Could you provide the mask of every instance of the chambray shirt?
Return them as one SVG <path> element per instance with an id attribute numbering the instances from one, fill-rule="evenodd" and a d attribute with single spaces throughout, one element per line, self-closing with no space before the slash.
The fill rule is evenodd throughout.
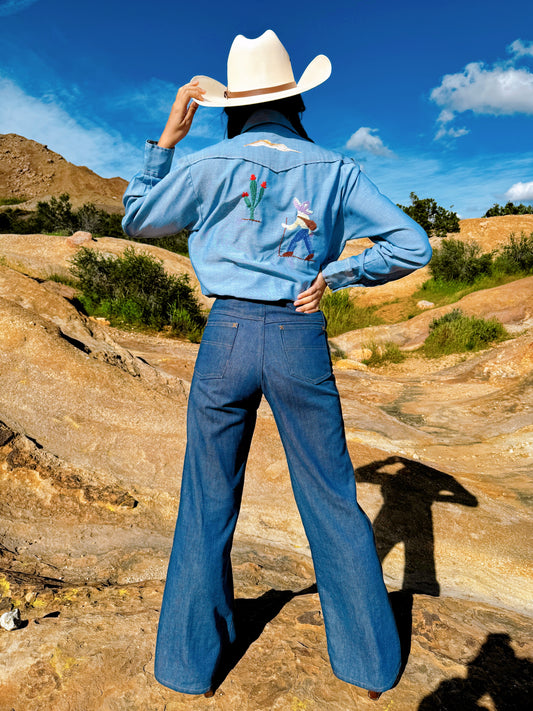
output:
<path id="1" fill-rule="evenodd" d="M 179 159 L 175 168 L 170 172 L 173 150 L 159 147 L 153 142 L 146 142 L 144 168 L 134 176 L 124 195 L 125 215 L 122 226 L 128 236 L 157 237 L 176 233 L 185 228 L 189 231 L 189 254 L 204 294 L 273 301 L 294 300 L 300 292 L 308 288 L 320 270 L 332 291 L 355 286 L 373 286 L 397 279 L 426 264 L 431 256 L 431 247 L 423 229 L 379 191 L 354 161 L 301 138 L 283 115 L 271 110 L 260 109 L 253 114 L 240 135 Z M 356 256 L 338 260 L 347 240 L 369 237 L 375 244 Z"/>

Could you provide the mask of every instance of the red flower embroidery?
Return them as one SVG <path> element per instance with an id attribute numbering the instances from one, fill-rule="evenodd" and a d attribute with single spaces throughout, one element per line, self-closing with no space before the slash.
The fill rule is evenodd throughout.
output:
<path id="1" fill-rule="evenodd" d="M 265 181 L 261 183 L 261 187 L 264 189 L 266 189 L 267 185 L 266 181 Z"/>
<path id="2" fill-rule="evenodd" d="M 247 192 L 243 192 L 242 195 L 242 197 L 248 197 L 249 195 L 249 193 Z"/>
<path id="3" fill-rule="evenodd" d="M 256 179 L 256 177 L 253 173 L 250 178 L 253 181 L 257 180 Z"/>

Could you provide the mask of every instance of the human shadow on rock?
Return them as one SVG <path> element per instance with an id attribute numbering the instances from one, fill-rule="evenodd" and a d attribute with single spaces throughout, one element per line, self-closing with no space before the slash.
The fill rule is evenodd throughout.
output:
<path id="1" fill-rule="evenodd" d="M 512 638 L 506 633 L 490 633 L 475 659 L 467 664 L 467 678 L 457 677 L 443 681 L 436 690 L 424 698 L 418 707 L 418 711 L 479 711 L 487 708 L 480 700 L 487 695 L 491 698 L 495 711 L 520 711 L 531 707 L 533 688 L 533 663 L 525 658 L 517 657 L 510 644 Z"/>
<path id="2" fill-rule="evenodd" d="M 224 656 L 213 681 L 213 688 L 217 688 L 245 654 L 247 650 L 260 636 L 267 624 L 276 617 L 285 605 L 295 597 L 308 594 L 317 593 L 316 583 L 306 588 L 298 591 L 272 589 L 257 598 L 240 598 L 235 600 L 234 609 L 234 619 L 236 638 L 234 642 L 228 646 L 228 651 Z"/>
<path id="3" fill-rule="evenodd" d="M 381 563 L 398 543 L 404 543 L 405 565 L 402 589 L 417 593 L 439 596 L 440 587 L 436 576 L 432 503 L 441 502 L 476 508 L 478 500 L 452 476 L 428 466 L 396 455 L 355 469 L 356 481 L 380 485 L 384 503 L 373 523 L 378 555 Z"/>

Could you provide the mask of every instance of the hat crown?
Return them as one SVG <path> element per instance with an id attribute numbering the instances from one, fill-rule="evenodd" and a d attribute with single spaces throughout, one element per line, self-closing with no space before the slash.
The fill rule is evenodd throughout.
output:
<path id="1" fill-rule="evenodd" d="M 274 87 L 290 84 L 295 84 L 293 72 L 289 56 L 283 45 L 273 30 L 267 30 L 259 37 L 252 39 L 237 34 L 232 44 L 228 58 L 227 69 L 228 91 L 233 92 L 242 92 Z"/>

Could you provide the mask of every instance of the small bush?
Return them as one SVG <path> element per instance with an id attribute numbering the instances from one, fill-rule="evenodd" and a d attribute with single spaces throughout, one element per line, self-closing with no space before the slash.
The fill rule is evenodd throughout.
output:
<path id="1" fill-rule="evenodd" d="M 78 283 L 81 294 L 80 301 L 89 313 L 104 316 L 116 324 L 128 324 L 159 329 L 168 329 L 176 335 L 186 335 L 192 340 L 199 340 L 205 323 L 205 317 L 190 285 L 187 275 L 173 276 L 165 272 L 163 262 L 146 253 L 137 253 L 133 247 L 127 247 L 121 257 L 107 256 L 90 249 L 82 247 L 71 260 L 71 270 Z"/>
<path id="2" fill-rule="evenodd" d="M 58 198 L 52 197 L 49 202 L 43 201 L 39 201 L 37 205 L 37 217 L 40 222 L 42 229 L 46 232 L 50 232 L 58 230 L 65 230 L 70 234 L 77 229 L 77 220 L 72 208 L 69 195 L 63 192 Z"/>
<path id="3" fill-rule="evenodd" d="M 506 338 L 508 334 L 502 324 L 496 319 L 487 320 L 472 316 L 466 317 L 460 309 L 453 309 L 452 311 L 432 321 L 430 325 L 430 333 L 423 346 L 424 354 L 429 357 L 436 357 L 453 353 L 459 353 L 479 350 Z"/>
<path id="4" fill-rule="evenodd" d="M 527 236 L 523 231 L 518 238 L 511 232 L 508 242 L 501 248 L 500 253 L 495 260 L 495 268 L 506 273 L 510 274 L 522 272 L 529 273 L 533 272 L 533 231 Z"/>
<path id="5" fill-rule="evenodd" d="M 343 289 L 335 292 L 327 291 L 321 301 L 320 307 L 326 316 L 328 333 L 329 337 L 334 337 L 342 333 L 382 323 L 382 319 L 375 315 L 376 307 L 358 307 L 351 298 L 347 289 Z"/>
<path id="6" fill-rule="evenodd" d="M 399 348 L 395 343 L 390 341 L 381 344 L 373 343 L 363 346 L 372 351 L 372 355 L 368 358 L 361 361 L 366 365 L 378 367 L 390 363 L 399 363 L 405 360 L 407 356 Z"/>
<path id="7" fill-rule="evenodd" d="M 16 205 L 25 202 L 26 198 L 22 197 L 0 197 L 0 205 Z"/>
<path id="8" fill-rule="evenodd" d="M 0 212 L 0 233 L 25 234 L 33 234 L 41 232 L 41 223 L 35 211 L 31 211 L 20 208 L 8 208 Z"/>
<path id="9" fill-rule="evenodd" d="M 446 238 L 439 248 L 434 249 L 432 258 L 429 264 L 429 269 L 432 276 L 436 281 L 453 282 L 471 284 L 482 275 L 491 273 L 492 267 L 492 253 L 482 254 L 481 247 L 475 242 L 468 243 L 452 238 Z"/>
<path id="10" fill-rule="evenodd" d="M 59 198 L 53 197 L 48 201 L 40 201 L 36 211 L 19 208 L 9 208 L 0 211 L 0 233 L 27 234 L 45 234 L 67 236 L 78 230 L 90 231 L 95 237 L 107 236 L 117 238 L 125 238 L 121 223 L 123 217 L 117 213 L 109 213 L 91 203 L 86 203 L 76 210 L 72 207 L 68 193 L 63 193 Z M 153 239 L 143 238 L 133 238 L 133 241 L 151 244 L 188 257 L 188 232 L 184 230 L 177 234 Z M 23 201 L 22 198 L 0 198 L 0 205 L 14 205 Z"/>

